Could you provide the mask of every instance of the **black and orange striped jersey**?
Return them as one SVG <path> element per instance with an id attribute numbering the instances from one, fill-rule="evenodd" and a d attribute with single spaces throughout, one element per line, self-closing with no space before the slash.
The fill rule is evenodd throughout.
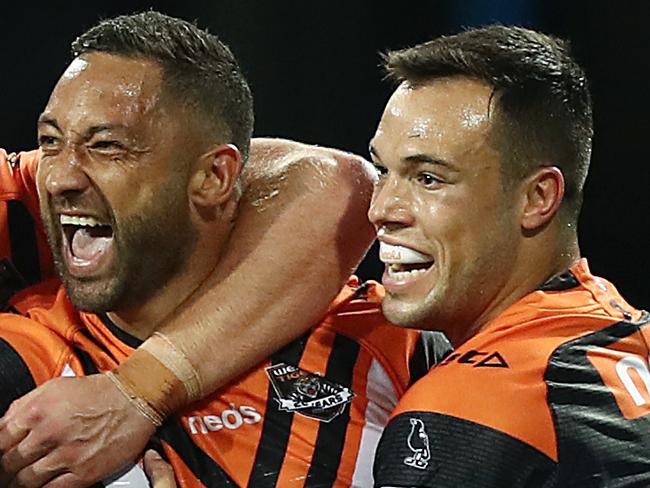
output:
<path id="1" fill-rule="evenodd" d="M 392 326 L 380 315 L 379 304 L 384 292 L 379 284 L 360 285 L 354 277 L 334 301 L 323 320 L 302 337 L 282 349 L 233 384 L 200 402 L 163 426 L 158 435 L 182 487 L 217 486 L 281 487 L 372 486 L 372 463 L 377 442 L 390 413 L 415 377 L 426 373 L 429 363 L 446 351 L 449 343 L 435 335 L 426 335 Z M 4 314 L 0 319 L 0 415 L 11 401 L 50 378 L 65 375 L 78 375 L 109 370 L 129 355 L 140 343 L 115 326 L 108 316 L 77 313 L 62 291 L 38 293 L 53 285 L 45 283 L 16 296 L 14 307 L 24 315 Z"/>
<path id="2" fill-rule="evenodd" d="M 375 487 L 473 487 L 492 488 L 515 487 L 650 487 L 650 420 L 649 315 L 628 305 L 609 282 L 590 274 L 586 260 L 582 259 L 566 273 L 552 280 L 514 304 L 435 367 L 412 387 L 400 401 L 381 439 L 375 464 Z"/>
<path id="3" fill-rule="evenodd" d="M 40 223 L 38 197 L 36 191 L 35 176 L 39 155 L 39 151 L 33 151 L 9 155 L 0 148 L 0 303 L 4 304 L 9 295 L 27 284 L 33 284 L 41 280 L 52 276 L 54 272 L 50 250 L 47 245 L 45 234 Z"/>

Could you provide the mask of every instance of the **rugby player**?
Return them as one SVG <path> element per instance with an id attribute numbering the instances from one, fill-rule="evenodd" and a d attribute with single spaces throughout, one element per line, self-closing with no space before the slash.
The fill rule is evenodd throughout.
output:
<path id="1" fill-rule="evenodd" d="M 187 24 L 152 12 L 108 21 L 82 36 L 76 43 L 76 57 L 59 82 L 38 124 L 42 156 L 37 175 L 44 218 L 57 265 L 67 289 L 52 296 L 50 284 L 17 296 L 11 306 L 32 320 L 14 315 L 3 317 L 4 358 L 3 400 L 8 402 L 49 378 L 113 370 L 143 339 L 159 337 L 157 326 L 195 291 L 213 280 L 210 274 L 230 236 L 232 218 L 237 206 L 241 153 L 246 154 L 250 132 L 233 130 L 239 111 L 251 110 L 242 93 L 210 94 L 216 101 L 232 100 L 229 110 L 193 99 L 206 85 L 201 78 L 211 62 L 227 64 L 214 86 L 244 86 L 231 55 L 217 40 Z M 182 486 L 211 486 L 215 483 L 258 486 L 260 480 L 282 486 L 295 479 L 336 480 L 345 483 L 368 479 L 372 451 L 391 405 L 407 386 L 421 347 L 418 333 L 404 333 L 385 324 L 376 307 L 382 291 L 374 285 L 363 286 L 352 280 L 330 307 L 319 325 L 227 388 L 166 425 L 158 432 Z M 73 472 L 66 456 L 46 456 L 52 445 L 32 435 L 18 419 L 35 418 L 30 396 L 12 405 L 3 429 L 7 438 L 23 433 L 21 444 L 4 450 L 2 464 L 22 486 L 84 486 L 121 465 L 126 455 L 105 458 L 91 471 Z M 101 376 L 104 386 L 97 385 L 98 396 L 109 383 L 125 394 L 125 404 L 152 425 L 160 424 L 172 409 L 155 410 L 159 387 L 144 385 L 146 395 L 134 395 L 133 367 Z M 277 192 L 286 193 L 286 174 L 279 172 L 264 191 L 252 195 L 251 207 L 278 204 Z M 311 192 L 325 185 L 341 154 L 314 150 L 322 164 Z M 273 169 L 282 158 L 273 141 L 262 148 Z M 197 378 L 188 377 L 179 385 L 175 374 L 164 388 L 167 393 Z M 132 451 L 133 437 L 146 438 L 139 429 L 121 438 Z M 255 242 L 244 241 L 240 252 L 255 252 Z M 232 264 L 216 278 L 229 283 Z M 284 326 L 288 318 L 277 312 L 275 327 Z M 107 417 L 98 435 L 115 426 Z M 190 343 L 210 335 L 204 327 L 202 334 L 186 340 Z M 246 320 L 244 308 L 228 312 Z M 188 361 L 182 351 L 175 350 L 177 362 Z M 235 436 L 241 427 L 253 432 L 248 436 Z M 266 340 L 262 334 L 239 344 Z M 240 257 L 250 272 L 257 266 Z M 200 66 L 197 74 L 187 68 Z"/>
<path id="2" fill-rule="evenodd" d="M 591 152 L 592 106 L 585 73 L 571 56 L 565 41 L 518 27 L 491 26 L 437 39 L 386 55 L 386 68 L 398 86 L 387 104 L 369 150 L 381 174 L 369 213 L 381 244 L 386 294 L 382 306 L 385 316 L 395 324 L 445 332 L 456 349 L 402 397 L 383 435 L 375 463 L 375 487 L 633 487 L 650 486 L 650 373 L 648 365 L 649 314 L 631 307 L 609 282 L 592 274 L 578 247 L 577 224 Z"/>

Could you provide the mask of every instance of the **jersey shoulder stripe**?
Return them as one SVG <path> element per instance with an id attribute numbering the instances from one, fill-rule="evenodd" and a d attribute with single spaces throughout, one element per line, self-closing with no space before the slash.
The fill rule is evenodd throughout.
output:
<path id="1" fill-rule="evenodd" d="M 600 479 L 603 483 L 624 478 L 630 486 L 650 486 L 650 455 L 644 454 L 650 452 L 650 372 L 648 340 L 650 336 L 650 314 L 644 313 L 638 321 L 621 321 L 563 344 L 554 351 L 545 374 L 545 381 L 548 386 L 548 401 L 553 413 L 559 454 L 561 486 L 584 486 L 585 480 Z"/>

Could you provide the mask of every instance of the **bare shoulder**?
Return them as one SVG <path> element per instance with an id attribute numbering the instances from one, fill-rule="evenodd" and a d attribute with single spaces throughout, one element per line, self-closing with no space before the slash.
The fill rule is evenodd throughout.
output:
<path id="1" fill-rule="evenodd" d="M 302 143 L 285 139 L 273 138 L 256 138 L 252 141 L 250 158 L 244 170 L 244 177 L 245 185 L 264 186 L 271 184 L 283 183 L 290 186 L 297 185 L 336 187 L 342 185 L 347 188 L 354 187 L 363 187 L 371 189 L 376 177 L 375 172 L 371 164 L 360 156 L 351 153 L 336 149 Z"/>

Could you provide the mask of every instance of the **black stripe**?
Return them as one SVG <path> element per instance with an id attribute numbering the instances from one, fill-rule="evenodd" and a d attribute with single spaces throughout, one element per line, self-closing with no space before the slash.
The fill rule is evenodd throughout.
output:
<path id="1" fill-rule="evenodd" d="M 344 447 L 347 428 L 350 420 L 349 405 L 346 405 L 344 411 L 329 422 L 320 422 L 319 429 L 311 464 L 304 488 L 322 488 L 332 486 L 336 479 Z M 345 336 L 337 334 L 332 347 L 325 376 L 328 380 L 351 389 L 355 366 L 359 353 L 360 347 L 358 343 Z"/>
<path id="2" fill-rule="evenodd" d="M 432 412 L 413 411 L 400 414 L 391 420 L 384 431 L 377 449 L 374 466 L 375 486 L 457 488 L 462 487 L 535 488 L 564 487 L 585 488 L 594 486 L 590 484 L 568 485 L 555 483 L 558 465 L 550 458 L 532 446 L 503 432 L 465 419 Z M 614 485 L 598 484 L 602 487 Z M 462 385 L 457 390 L 462 391 Z"/>
<path id="3" fill-rule="evenodd" d="M 417 380 L 425 375 L 429 369 L 430 365 L 429 364 L 428 353 L 424 343 L 423 337 L 421 334 L 409 362 L 409 386 L 416 382 Z"/>
<path id="4" fill-rule="evenodd" d="M 442 333 L 434 331 L 422 331 L 413 353 L 409 361 L 409 385 L 411 385 L 422 377 L 436 364 L 449 354 L 453 349 L 450 343 Z"/>
<path id="5" fill-rule="evenodd" d="M 119 362 L 114 353 L 110 350 L 109 350 L 107 346 L 101 342 L 92 334 L 90 332 L 86 327 L 82 327 L 84 328 L 79 329 L 79 332 L 101 349 L 105 354 L 111 358 L 116 362 Z"/>
<path id="6" fill-rule="evenodd" d="M 543 291 L 563 291 L 571 289 L 580 286 L 580 282 L 571 271 L 566 271 L 560 275 L 553 277 L 539 287 L 538 290 Z"/>
<path id="7" fill-rule="evenodd" d="M 614 486 L 613 480 L 626 480 L 618 486 L 650 487 L 650 441 L 650 426 L 647 415 L 631 419 L 622 415 L 617 400 L 588 356 L 589 352 L 597 348 L 605 348 L 650 327 L 650 315 L 644 312 L 639 322 L 621 321 L 561 344 L 553 351 L 544 375 L 544 380 L 547 386 L 547 400 L 552 412 L 556 435 L 558 457 L 561 468 L 557 486 Z M 592 485 L 586 482 L 585 476 L 594 476 Z"/>
<path id="8" fill-rule="evenodd" d="M 193 442 L 190 436 L 177 419 L 171 419 L 162 426 L 158 431 L 158 437 L 169 444 L 192 472 L 196 478 L 200 480 L 203 485 L 207 487 L 236 487 L 238 486 L 216 462 Z"/>
<path id="9" fill-rule="evenodd" d="M 81 349 L 75 347 L 74 352 L 81 364 L 85 376 L 99 373 L 99 371 L 91 356 L 85 351 Z"/>
<path id="10" fill-rule="evenodd" d="M 0 259 L 0 311 L 5 312 L 10 312 L 14 313 L 14 309 L 9 303 L 9 299 L 17 292 L 27 287 L 27 283 L 18 270 L 16 269 L 11 260 L 5 257 L 5 258 Z"/>
<path id="11" fill-rule="evenodd" d="M 278 478 L 284 459 L 291 431 L 291 427 L 294 414 L 290 412 L 280 411 L 277 404 L 273 387 L 269 380 L 266 409 L 262 432 L 248 486 L 252 488 L 271 488 L 276 486 Z M 310 334 L 306 334 L 272 355 L 271 360 L 272 364 L 285 363 L 291 365 L 298 366 Z"/>
<path id="12" fill-rule="evenodd" d="M 11 257 L 13 263 L 21 274 L 29 284 L 34 284 L 40 281 L 41 277 L 38 244 L 34 221 L 28 210 L 22 202 L 14 200 L 7 201 L 9 236 L 12 256 Z"/>
<path id="13" fill-rule="evenodd" d="M 113 335 L 119 340 L 130 347 L 137 349 L 143 342 L 143 341 L 128 333 L 123 330 L 112 321 L 109 316 L 105 313 L 99 313 L 98 316 Z"/>
<path id="14" fill-rule="evenodd" d="M 21 397 L 30 391 L 36 388 L 35 382 L 26 363 L 14 348 L 4 339 L 0 338 L 0 416 L 4 415 L 13 401 Z"/>

